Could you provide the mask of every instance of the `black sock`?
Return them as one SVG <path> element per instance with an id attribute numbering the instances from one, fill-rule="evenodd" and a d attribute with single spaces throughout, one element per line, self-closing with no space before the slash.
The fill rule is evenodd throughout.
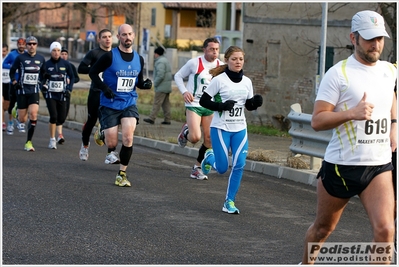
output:
<path id="1" fill-rule="evenodd" d="M 198 155 L 197 160 L 200 164 L 204 158 L 205 153 L 208 148 L 203 145 L 205 144 L 202 144 L 199 150 L 199 151 Z"/>
<path id="2" fill-rule="evenodd" d="M 37 120 L 29 120 L 28 126 L 28 130 L 27 141 L 31 141 L 35 130 Z"/>
<path id="3" fill-rule="evenodd" d="M 130 160 L 132 153 L 133 149 L 132 145 L 131 147 L 127 147 L 123 145 L 120 151 L 120 164 L 126 166 L 127 166 Z"/>

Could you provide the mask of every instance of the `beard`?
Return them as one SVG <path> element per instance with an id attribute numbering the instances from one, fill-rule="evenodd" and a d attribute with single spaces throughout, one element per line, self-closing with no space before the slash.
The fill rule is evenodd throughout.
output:
<path id="1" fill-rule="evenodd" d="M 381 51 L 379 51 L 376 49 L 375 49 L 372 51 L 365 51 L 360 45 L 356 46 L 356 53 L 359 57 L 365 61 L 370 63 L 374 63 L 378 61 L 380 57 L 381 53 Z"/>
<path id="2" fill-rule="evenodd" d="M 123 45 L 125 48 L 129 48 L 133 46 L 132 45 L 133 43 L 129 40 L 125 41 L 123 44 Z M 127 41 L 131 42 L 129 43 L 127 43 Z"/>

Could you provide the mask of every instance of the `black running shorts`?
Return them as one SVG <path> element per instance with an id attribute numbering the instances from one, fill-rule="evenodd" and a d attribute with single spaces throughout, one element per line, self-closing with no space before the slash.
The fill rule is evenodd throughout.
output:
<path id="1" fill-rule="evenodd" d="M 323 160 L 321 168 L 318 174 L 317 173 L 317 178 L 321 178 L 323 184 L 327 192 L 331 195 L 335 197 L 342 198 L 349 198 L 359 194 L 368 186 L 372 179 L 381 173 L 394 170 L 391 162 L 384 165 L 374 166 L 352 166 L 340 165 L 329 163 Z"/>
<path id="2" fill-rule="evenodd" d="M 127 117 L 135 117 L 137 121 L 137 125 L 139 121 L 139 115 L 138 110 L 136 105 L 133 105 L 128 107 L 123 110 L 117 110 L 109 108 L 104 106 L 100 106 L 99 110 L 101 114 L 100 116 L 100 120 L 101 128 L 103 130 L 117 126 L 121 124 L 121 119 Z"/>
<path id="3" fill-rule="evenodd" d="M 10 99 L 9 93 L 10 83 L 2 83 L 2 95 L 5 101 L 9 101 Z"/>
<path id="4" fill-rule="evenodd" d="M 26 109 L 32 104 L 38 104 L 39 106 L 39 100 L 40 98 L 39 93 L 34 93 L 30 94 L 18 94 L 17 97 L 17 105 L 18 109 Z"/>

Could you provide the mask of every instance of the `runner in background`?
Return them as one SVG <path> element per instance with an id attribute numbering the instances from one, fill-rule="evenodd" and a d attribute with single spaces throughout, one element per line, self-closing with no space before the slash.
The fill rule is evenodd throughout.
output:
<path id="1" fill-rule="evenodd" d="M 194 144 L 200 140 L 203 132 L 203 137 L 204 141 L 199 150 L 197 159 L 191 171 L 190 177 L 194 179 L 207 180 L 208 176 L 204 174 L 201 168 L 201 164 L 206 150 L 211 147 L 210 126 L 213 116 L 213 111 L 200 106 L 199 101 L 204 91 L 212 79 L 212 75 L 209 74 L 209 70 L 225 63 L 218 59 L 219 55 L 219 50 L 220 44 L 217 38 L 207 38 L 203 44 L 203 50 L 204 54 L 195 58 L 191 59 L 174 75 L 174 79 L 183 97 L 186 109 L 186 120 L 178 136 L 177 140 L 180 147 L 185 147 L 188 141 Z M 183 79 L 188 77 L 188 81 L 185 86 Z"/>
<path id="2" fill-rule="evenodd" d="M 69 62 L 73 72 L 74 76 L 73 82 L 72 80 L 71 83 L 67 85 L 67 91 L 71 92 L 69 95 L 68 92 L 65 96 L 66 100 L 66 119 L 68 116 L 70 106 L 70 102 L 72 90 L 72 86 L 80 81 L 75 65 L 69 61 L 68 60 L 68 50 L 64 47 L 62 47 L 61 52 L 61 58 Z M 56 130 L 58 134 L 57 141 L 57 143 L 62 145 L 65 141 L 65 137 L 64 139 L 62 128 L 63 130 L 63 126 L 62 124 L 56 126 Z"/>
<path id="3" fill-rule="evenodd" d="M 10 80 L 9 93 L 9 99 L 8 116 L 9 118 L 7 128 L 7 132 L 6 130 L 7 135 L 14 135 L 14 114 L 16 117 L 16 109 L 15 109 L 17 98 L 14 86 L 12 86 Z M 4 70 L 5 69 L 9 70 L 17 57 L 22 54 L 26 51 L 26 43 L 25 38 L 20 37 L 17 41 L 17 48 L 9 53 L 4 60 L 2 65 Z M 25 132 L 25 124 L 19 122 L 16 118 L 15 120 L 16 126 L 19 132 Z M 14 77 L 18 80 L 19 78 L 19 74 L 20 73 L 16 72 Z M 15 111 L 13 116 L 13 108 Z"/>
<path id="4" fill-rule="evenodd" d="M 87 120 L 83 126 L 82 133 L 82 143 L 81 148 L 79 152 L 79 156 L 82 161 L 87 161 L 89 156 L 90 136 L 99 116 L 100 96 L 101 90 L 95 86 L 93 82 L 91 83 L 87 102 L 87 109 L 88 115 Z M 91 68 L 100 57 L 112 49 L 112 34 L 110 30 L 106 29 L 102 29 L 98 35 L 98 39 L 99 47 L 93 49 L 88 52 L 80 63 L 78 67 L 78 74 L 88 74 Z M 106 156 L 106 163 L 111 164 L 116 164 L 120 162 L 117 156 L 117 152 L 109 150 Z"/>

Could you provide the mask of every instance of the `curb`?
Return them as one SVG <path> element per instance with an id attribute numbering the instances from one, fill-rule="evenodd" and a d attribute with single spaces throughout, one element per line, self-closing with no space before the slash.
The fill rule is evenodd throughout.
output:
<path id="1" fill-rule="evenodd" d="M 267 175 L 280 179 L 281 178 L 309 185 L 316 187 L 317 181 L 317 172 L 309 170 L 302 170 L 270 163 L 247 160 L 244 170 Z M 198 148 L 192 148 L 188 147 L 182 148 L 175 144 L 138 136 L 134 136 L 134 144 L 152 148 L 167 152 L 181 155 L 193 158 L 197 158 L 198 154 Z M 66 121 L 63 125 L 64 127 L 81 131 L 83 125 L 84 124 L 72 121 Z M 48 116 L 38 115 L 38 120 L 45 122 L 48 122 L 49 118 Z M 119 132 L 119 141 L 122 138 Z M 92 130 L 95 131 L 96 127 Z M 230 164 L 231 162 L 231 156 L 230 158 Z"/>

